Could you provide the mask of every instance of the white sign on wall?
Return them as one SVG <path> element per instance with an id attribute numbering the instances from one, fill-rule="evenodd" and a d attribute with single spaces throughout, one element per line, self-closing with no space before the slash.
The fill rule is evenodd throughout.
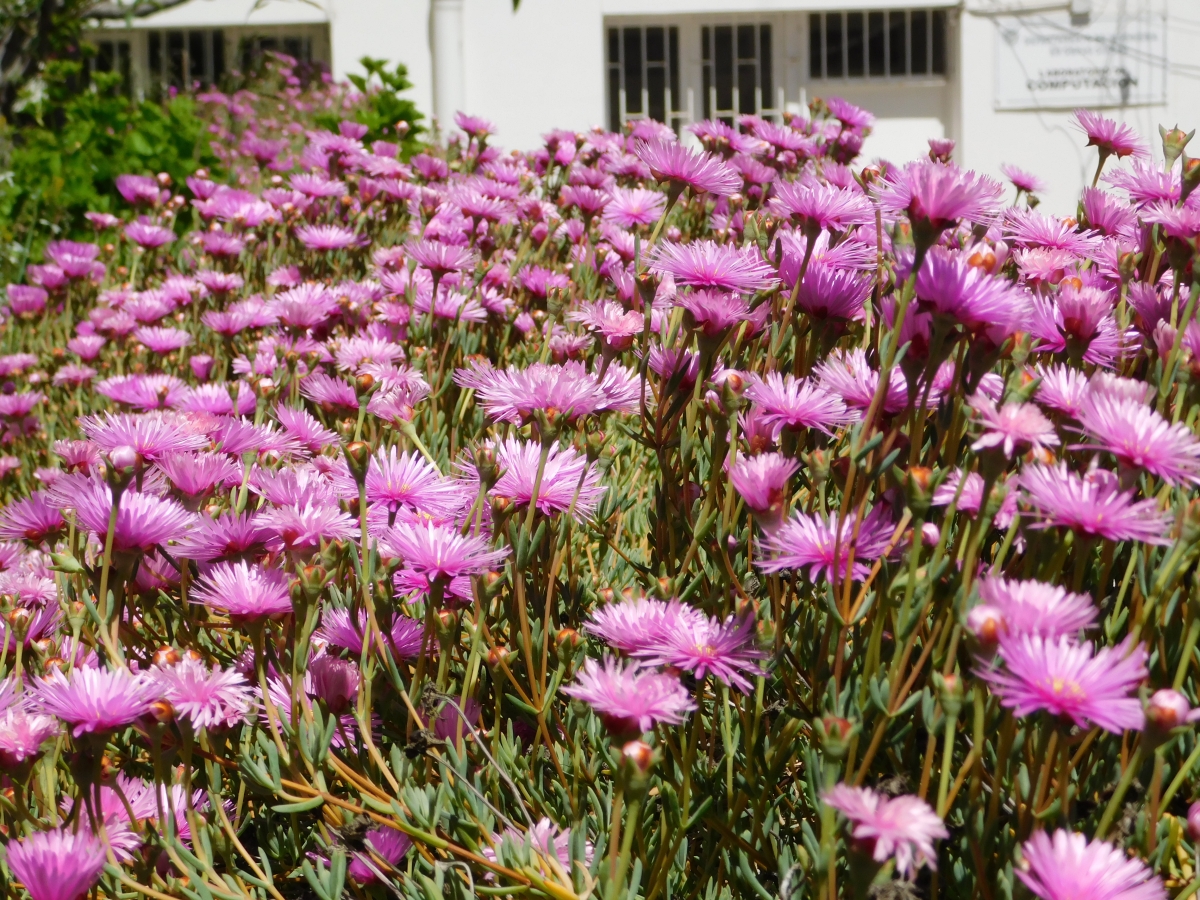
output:
<path id="1" fill-rule="evenodd" d="M 1132 14 L 1103 14 L 1075 24 L 1067 10 L 1049 13 L 996 17 L 996 110 L 1152 105 L 1166 103 L 1166 17 L 1146 10 Z"/>

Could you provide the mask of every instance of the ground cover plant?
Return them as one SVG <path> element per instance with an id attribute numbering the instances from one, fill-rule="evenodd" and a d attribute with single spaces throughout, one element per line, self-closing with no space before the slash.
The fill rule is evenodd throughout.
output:
<path id="1" fill-rule="evenodd" d="M 929 158 L 894 166 L 856 162 L 871 115 L 832 98 L 787 121 L 698 122 L 694 150 L 652 121 L 621 134 L 554 132 L 533 152 L 501 152 L 488 122 L 460 114 L 448 138 L 403 162 L 395 143 L 364 141 L 366 122 L 309 131 L 294 158 L 261 142 L 249 118 L 217 142 L 235 182 L 126 175 L 116 181 L 128 209 L 94 214 L 95 242 L 54 242 L 8 294 L 3 330 L 0 707 L 0 814 L 9 897 L 273 898 L 533 896 L 555 898 L 1041 897 L 1146 900 L 1195 892 L 1196 645 L 1200 634 L 1200 442 L 1196 438 L 1198 165 L 1177 129 L 1153 152 L 1125 127 L 1081 110 L 1079 136 L 1098 151 L 1096 177 L 1071 220 L 1036 211 L 1037 177 L 1010 169 L 1011 188 L 955 166 L 951 141 L 931 141 Z"/>

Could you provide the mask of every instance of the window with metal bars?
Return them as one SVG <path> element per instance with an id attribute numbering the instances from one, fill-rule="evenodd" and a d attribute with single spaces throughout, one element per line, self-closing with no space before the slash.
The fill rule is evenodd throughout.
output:
<path id="1" fill-rule="evenodd" d="M 854 79 L 923 78 L 945 76 L 947 67 L 947 15 L 944 9 L 901 9 L 813 13 L 809 14 L 809 74 L 812 79 Z"/>
<path id="2" fill-rule="evenodd" d="M 735 116 L 742 114 L 756 114 L 772 121 L 779 113 L 779 101 L 777 97 L 771 23 L 746 24 L 706 24 L 701 29 L 702 81 L 702 105 L 704 118 L 718 118 L 732 125 Z"/>
<path id="3" fill-rule="evenodd" d="M 95 42 L 96 52 L 90 63 L 93 72 L 117 73 L 120 77 L 120 92 L 127 94 L 132 92 L 132 65 L 131 46 L 129 40 L 99 40 Z"/>
<path id="4" fill-rule="evenodd" d="M 218 83 L 225 73 L 225 36 L 221 29 L 149 31 L 147 35 L 147 50 L 151 93 L 171 87 L 181 89 L 197 83 L 206 86 Z"/>
<path id="5" fill-rule="evenodd" d="M 609 125 L 613 131 L 620 131 L 627 121 L 648 118 L 668 124 L 678 133 L 683 127 L 683 99 L 679 77 L 679 41 L 678 26 L 614 26 L 607 29 L 607 50 Z"/>

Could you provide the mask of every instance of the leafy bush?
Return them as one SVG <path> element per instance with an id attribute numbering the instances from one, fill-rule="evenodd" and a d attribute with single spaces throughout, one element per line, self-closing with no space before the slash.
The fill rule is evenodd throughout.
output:
<path id="1" fill-rule="evenodd" d="M 206 124 L 195 96 L 181 93 L 162 103 L 132 101 L 119 90 L 119 75 L 95 72 L 91 90 L 72 89 L 71 83 L 82 77 L 81 63 L 52 63 L 45 73 L 46 97 L 40 108 L 41 124 L 32 124 L 7 132 L 8 152 L 0 162 L 0 244 L 6 248 L 9 264 L 40 258 L 41 246 L 56 237 L 82 237 L 90 231 L 83 218 L 85 211 L 112 211 L 119 199 L 114 177 L 125 172 L 168 174 L 177 184 L 201 166 L 214 166 L 217 161 L 206 143 Z"/>

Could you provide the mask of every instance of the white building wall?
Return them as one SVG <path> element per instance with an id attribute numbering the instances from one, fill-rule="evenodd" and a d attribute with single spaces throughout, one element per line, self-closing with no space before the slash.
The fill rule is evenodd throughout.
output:
<path id="1" fill-rule="evenodd" d="M 1096 157 L 1072 123 L 1070 109 L 996 110 L 997 13 L 1021 10 L 1067 21 L 1068 7 L 1100 17 L 1117 11 L 1160 10 L 1166 17 L 1166 103 L 1108 109 L 1104 113 L 1129 122 L 1157 149 L 1157 125 L 1200 126 L 1200 58 L 1193 50 L 1200 38 L 1200 0 L 909 0 L 524 0 L 515 13 L 507 0 L 270 0 L 255 9 L 254 0 L 195 0 L 138 22 L 134 29 L 324 24 L 328 27 L 332 68 L 337 78 L 356 70 L 363 55 L 405 62 L 414 85 L 411 96 L 426 115 L 435 111 L 434 37 L 430 2 L 454 8 L 461 19 L 461 59 L 452 96 L 460 96 L 464 110 L 492 119 L 499 128 L 498 141 L 507 147 L 532 148 L 553 127 L 581 130 L 608 123 L 605 27 L 633 23 L 678 25 L 680 37 L 680 68 L 692 121 L 701 117 L 699 29 L 702 23 L 737 20 L 773 22 L 777 78 L 788 110 L 799 111 L 812 96 L 837 94 L 874 111 L 879 121 L 863 149 L 864 157 L 903 161 L 924 152 L 929 137 L 955 137 L 960 163 L 998 177 L 1002 163 L 1013 163 L 1044 178 L 1051 186 L 1043 198 L 1046 210 L 1070 214 L 1081 187 L 1091 179 Z M 863 82 L 851 78 L 814 83 L 808 76 L 808 13 L 818 11 L 942 6 L 948 10 L 947 76 Z"/>
<path id="2" fill-rule="evenodd" d="M 996 111 L 996 18 L 985 14 L 991 3 L 973 12 L 970 8 L 961 15 L 961 52 L 964 60 L 961 107 L 960 162 L 1001 179 L 1000 164 L 1013 163 L 1045 179 L 1051 187 L 1043 197 L 1044 209 L 1063 215 L 1074 214 L 1079 191 L 1091 182 L 1097 162 L 1097 150 L 1085 147 L 1086 139 L 1076 127 L 1070 109 Z M 1133 8 L 1157 8 L 1166 14 L 1167 56 L 1167 104 L 1103 109 L 1103 114 L 1129 124 L 1138 131 L 1161 161 L 1158 125 L 1173 127 L 1176 123 L 1186 131 L 1200 127 L 1200 58 L 1195 49 L 1200 41 L 1200 2 L 1191 0 L 1091 0 L 1092 15 L 1099 15 L 1123 5 Z M 1200 138 L 1188 149 L 1200 156 Z"/>

